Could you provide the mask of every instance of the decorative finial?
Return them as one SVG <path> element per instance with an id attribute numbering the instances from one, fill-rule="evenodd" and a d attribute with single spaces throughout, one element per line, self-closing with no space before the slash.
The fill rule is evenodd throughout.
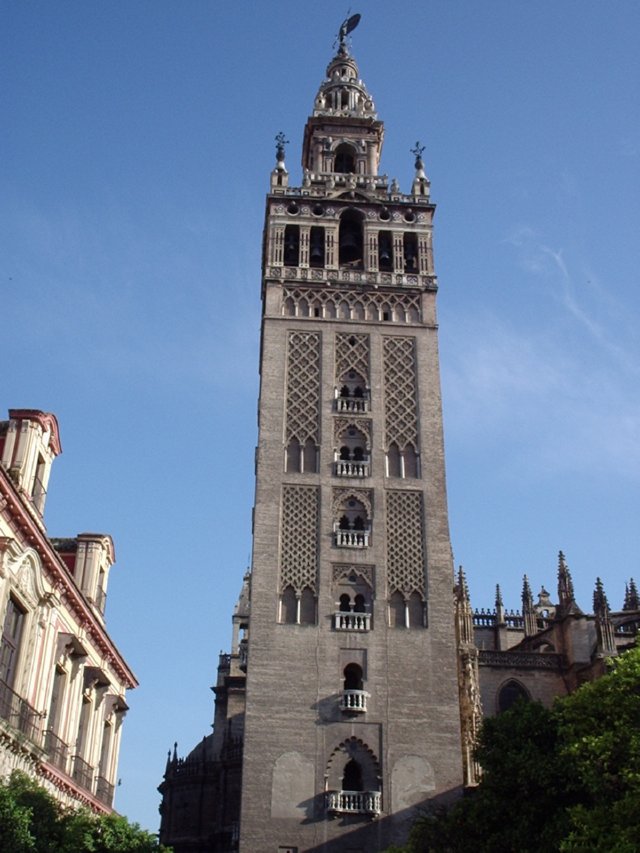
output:
<path id="1" fill-rule="evenodd" d="M 281 131 L 275 136 L 276 146 L 276 158 L 279 165 L 281 164 L 284 165 L 285 154 L 285 150 L 284 146 L 290 142 L 285 138 L 285 134 Z"/>

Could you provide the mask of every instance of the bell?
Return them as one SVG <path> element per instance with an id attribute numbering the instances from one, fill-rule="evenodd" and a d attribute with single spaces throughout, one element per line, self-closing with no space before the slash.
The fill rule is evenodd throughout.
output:
<path id="1" fill-rule="evenodd" d="M 349 231 L 346 231 L 340 235 L 340 259 L 346 262 L 356 260 L 361 257 L 361 250 L 355 234 Z"/>
<path id="2" fill-rule="evenodd" d="M 383 247 L 380 253 L 379 260 L 381 264 L 389 264 L 391 261 L 391 257 L 388 247 Z"/>
<path id="3" fill-rule="evenodd" d="M 321 263 L 323 259 L 323 247 L 319 242 L 315 242 L 310 249 L 310 259 L 312 263 L 315 262 Z"/>

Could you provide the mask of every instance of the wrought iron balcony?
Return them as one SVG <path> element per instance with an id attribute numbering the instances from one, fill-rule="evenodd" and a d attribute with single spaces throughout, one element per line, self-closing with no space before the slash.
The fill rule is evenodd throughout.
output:
<path id="1" fill-rule="evenodd" d="M 364 548 L 369 546 L 370 533 L 370 529 L 360 530 L 347 530 L 336 527 L 334 530 L 334 539 L 336 547 L 357 548 Z"/>
<path id="2" fill-rule="evenodd" d="M 0 719 L 3 719 L 33 742 L 40 745 L 42 737 L 42 716 L 27 702 L 14 691 L 4 682 L 0 681 Z"/>
<path id="3" fill-rule="evenodd" d="M 367 699 L 370 694 L 363 690 L 344 690 L 340 702 L 340 710 L 352 713 L 365 713 L 367 709 Z"/>
<path id="4" fill-rule="evenodd" d="M 371 630 L 371 614 L 363 612 L 336 611 L 334 615 L 334 626 L 335 630 L 346 631 L 353 631 L 362 632 Z"/>
<path id="5" fill-rule="evenodd" d="M 114 791 L 114 785 L 110 783 L 107 779 L 101 776 L 96 776 L 96 788 L 95 795 L 98 800 L 109 807 L 111 807 L 113 803 Z"/>
<path id="6" fill-rule="evenodd" d="M 67 766 L 69 751 L 68 745 L 58 737 L 52 729 L 47 729 L 44 734 L 44 748 L 47 754 L 48 761 L 53 765 L 64 772 L 67 772 Z"/>
<path id="7" fill-rule="evenodd" d="M 381 792 L 377 791 L 368 791 L 364 792 L 350 791 L 335 791 L 327 793 L 327 809 L 330 814 L 364 814 L 374 816 L 381 814 Z"/>
<path id="8" fill-rule="evenodd" d="M 78 755 L 73 756 L 73 764 L 72 777 L 81 787 L 90 792 L 93 790 L 94 767 L 92 767 Z"/>
<path id="9" fill-rule="evenodd" d="M 94 596 L 93 602 L 99 611 L 99 612 L 103 614 L 105 609 L 106 604 L 107 594 L 102 586 L 98 585 L 96 589 L 95 598 Z"/>
<path id="10" fill-rule="evenodd" d="M 335 475 L 343 477 L 368 477 L 370 474 L 370 468 L 369 459 L 357 461 L 347 460 L 337 460 L 334 464 Z"/>

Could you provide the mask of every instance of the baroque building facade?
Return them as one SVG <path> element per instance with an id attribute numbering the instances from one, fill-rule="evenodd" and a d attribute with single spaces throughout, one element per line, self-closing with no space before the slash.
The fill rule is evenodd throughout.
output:
<path id="1" fill-rule="evenodd" d="M 408 194 L 379 171 L 384 129 L 348 46 L 343 25 L 336 55 L 331 59 L 303 134 L 301 186 L 290 186 L 281 133 L 266 204 L 263 246 L 260 388 L 252 560 L 234 613 L 231 653 L 219 656 L 213 732 L 183 759 L 170 752 L 163 780 L 160 839 L 179 853 L 316 853 L 372 853 L 403 840 L 419 809 L 450 800 L 479 779 L 472 748 L 483 713 L 496 713 L 521 695 L 547 702 L 602 672 L 604 659 L 628 643 L 640 620 L 633 584 L 623 613 L 611 614 L 600 586 L 594 615 L 584 615 L 575 604 L 568 567 L 561 558 L 558 605 L 543 595 L 535 606 L 526 582 L 522 613 L 506 612 L 499 597 L 492 612 L 473 612 L 462 569 L 454 580 L 446 500 L 432 238 L 434 211 L 420 145 L 415 146 L 415 172 Z"/>
<path id="2" fill-rule="evenodd" d="M 14 769 L 27 773 L 66 806 L 83 806 L 99 813 L 112 812 L 123 720 L 127 709 L 126 691 L 137 686 L 135 676 L 107 633 L 104 615 L 109 574 L 115 559 L 112 537 L 99 533 L 83 533 L 73 538 L 49 538 L 43 518 L 52 464 L 61 451 L 58 423 L 53 414 L 27 408 L 9 411 L 9 420 L 0 422 L 0 699 L 0 776 L 7 777 Z"/>

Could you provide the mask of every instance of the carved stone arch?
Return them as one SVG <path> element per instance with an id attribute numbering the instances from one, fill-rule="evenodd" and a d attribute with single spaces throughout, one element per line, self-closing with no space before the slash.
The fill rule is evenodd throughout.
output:
<path id="1" fill-rule="evenodd" d="M 361 580 L 373 591 L 375 587 L 374 576 L 374 566 L 370 565 L 363 565 L 342 564 L 333 566 L 333 583 L 336 584 L 342 581 L 350 581 L 354 575 L 357 580 Z"/>
<path id="2" fill-rule="evenodd" d="M 334 515 L 340 511 L 345 501 L 352 499 L 360 502 L 364 507 L 370 521 L 372 517 L 373 509 L 371 494 L 367 490 L 351 489 L 341 489 L 334 491 L 333 504 L 332 506 Z"/>
<path id="3" fill-rule="evenodd" d="M 371 424 L 369 420 L 350 418 L 336 418 L 334 424 L 334 437 L 336 445 L 347 429 L 355 429 L 364 436 L 366 451 L 371 452 Z"/>
<path id="4" fill-rule="evenodd" d="M 326 785 L 328 790 L 341 790 L 345 767 L 351 761 L 356 761 L 360 766 L 362 773 L 363 790 L 370 791 L 379 791 L 381 783 L 380 763 L 372 749 L 362 740 L 353 736 L 344 740 L 334 748 L 328 760 L 325 773 Z"/>

